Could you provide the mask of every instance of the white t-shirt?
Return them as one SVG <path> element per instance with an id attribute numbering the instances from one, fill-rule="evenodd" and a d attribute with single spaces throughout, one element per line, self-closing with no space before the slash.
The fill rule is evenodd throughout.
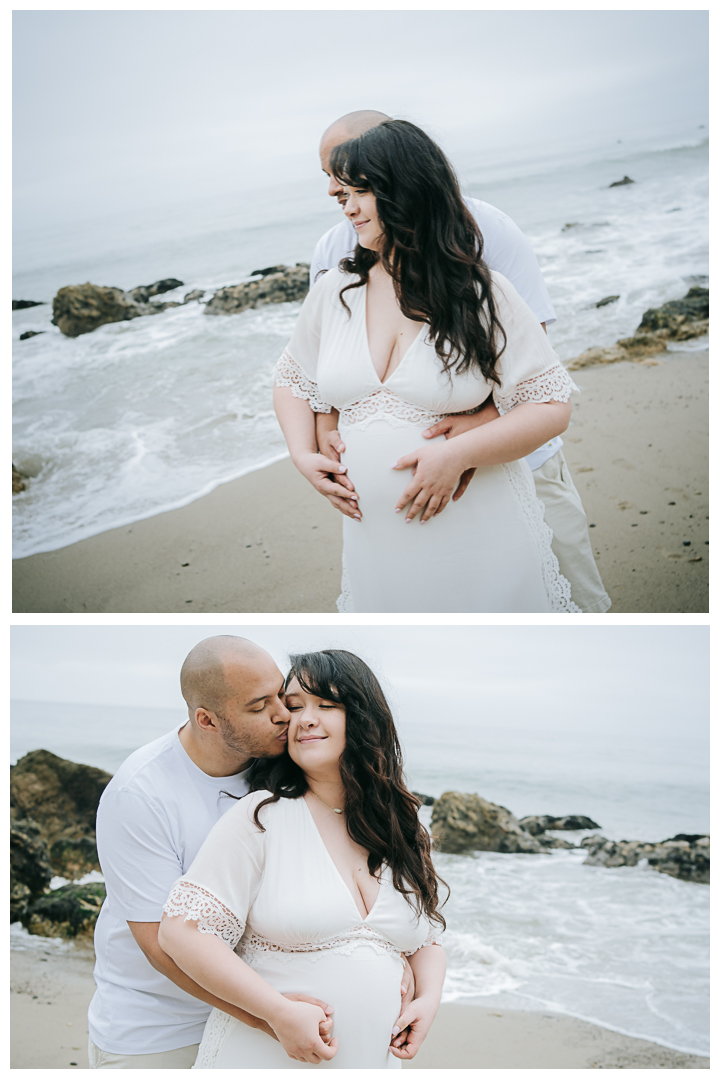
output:
<path id="1" fill-rule="evenodd" d="M 127 921 L 158 922 L 173 883 L 186 872 L 213 826 L 236 802 L 231 796 L 244 796 L 249 789 L 243 773 L 227 777 L 210 777 L 194 764 L 182 746 L 176 730 L 137 750 L 124 762 L 103 793 L 97 813 L 97 847 L 107 893 L 95 929 L 96 964 L 94 973 L 97 989 L 88 1011 L 90 1038 L 102 1051 L 119 1054 L 144 1054 L 161 1052 L 199 1043 L 211 1007 L 183 991 L 151 966 L 130 932 Z"/>
<path id="2" fill-rule="evenodd" d="M 466 205 L 476 219 L 484 240 L 483 258 L 490 268 L 502 274 L 510 280 L 540 322 L 550 324 L 556 321 L 556 315 L 534 253 L 527 239 L 512 219 L 491 204 L 472 198 L 465 198 Z M 339 265 L 340 261 L 354 252 L 357 241 L 355 229 L 349 219 L 343 215 L 343 220 L 323 235 L 316 246 L 311 263 L 310 274 L 311 287 L 322 273 Z M 537 469 L 563 446 L 562 438 L 557 436 L 526 457 L 531 469 Z"/>

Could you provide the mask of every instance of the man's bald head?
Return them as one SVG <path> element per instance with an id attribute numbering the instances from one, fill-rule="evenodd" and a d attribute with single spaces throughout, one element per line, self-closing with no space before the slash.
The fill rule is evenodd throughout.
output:
<path id="1" fill-rule="evenodd" d="M 321 146 L 327 140 L 331 139 L 334 145 L 338 145 L 342 142 L 358 137 L 379 124 L 391 119 L 387 114 L 373 110 L 360 110 L 346 114 L 335 121 L 326 129 L 321 140 Z"/>
<path id="2" fill-rule="evenodd" d="M 360 110 L 346 114 L 333 122 L 323 134 L 320 144 L 320 159 L 323 170 L 330 177 L 330 154 L 335 147 L 351 139 L 357 138 L 375 126 L 391 119 L 388 115 L 378 111 L 370 110 Z M 328 193 L 333 197 L 339 197 L 343 188 L 331 177 Z"/>
<path id="3" fill-rule="evenodd" d="M 181 691 L 192 717 L 197 709 L 201 708 L 222 716 L 226 703 L 238 696 L 237 678 L 242 676 L 243 667 L 250 673 L 259 662 L 264 665 L 271 659 L 266 651 L 247 639 L 230 635 L 220 635 L 205 639 L 197 644 L 188 655 L 182 666 L 180 675 Z"/>

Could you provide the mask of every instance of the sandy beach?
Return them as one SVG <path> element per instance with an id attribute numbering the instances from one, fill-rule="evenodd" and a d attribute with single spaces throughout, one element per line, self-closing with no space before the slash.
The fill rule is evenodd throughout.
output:
<path id="1" fill-rule="evenodd" d="M 418 1056 L 403 1068 L 445 1069 L 488 1068 L 615 1068 L 682 1069 L 710 1067 L 708 1058 L 673 1051 L 645 1040 L 628 1037 L 576 1019 L 549 1012 L 522 1012 L 465 1005 L 443 1004 L 433 1027 Z M 11 1069 L 53 1069 L 88 1068 L 86 1009 L 94 991 L 92 946 L 82 943 L 61 954 L 52 948 L 11 952 Z"/>
<path id="2" fill-rule="evenodd" d="M 222 486 L 185 507 L 109 531 L 64 548 L 14 561 L 14 612 L 335 612 L 341 574 L 341 517 L 296 471 L 287 459 Z M 704 613 L 708 611 L 708 538 L 707 409 L 708 351 L 667 352 L 655 358 L 588 368 L 572 373 L 583 394 L 574 397 L 573 423 L 564 437 L 566 456 L 586 509 L 598 565 L 613 603 L 610 614 L 655 612 Z"/>

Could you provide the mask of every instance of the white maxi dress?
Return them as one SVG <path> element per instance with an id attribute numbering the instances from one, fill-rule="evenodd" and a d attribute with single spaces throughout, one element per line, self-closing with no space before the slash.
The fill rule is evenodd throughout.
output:
<path id="1" fill-rule="evenodd" d="M 579 612 L 570 595 L 570 583 L 561 575 L 529 467 L 524 460 L 478 469 L 463 497 L 423 525 L 394 512 L 395 503 L 411 479 L 411 470 L 392 470 L 395 460 L 427 443 L 421 432 L 447 414 L 476 410 L 491 394 L 501 415 L 522 402 L 567 401 L 575 386 L 529 308 L 506 278 L 492 271 L 493 296 L 508 343 L 496 367 L 502 385 L 487 382 L 478 371 L 445 376 L 426 328 L 421 328 L 396 370 L 382 383 L 377 374 L 368 348 L 364 285 L 343 293 L 350 315 L 342 306 L 339 291 L 357 278 L 334 268 L 308 293 L 290 342 L 274 369 L 274 382 L 308 401 L 315 412 L 339 409 L 339 429 L 347 448 L 343 459 L 359 497 L 363 521 L 343 518 L 343 583 L 337 609 L 342 612 Z"/>
<path id="2" fill-rule="evenodd" d="M 391 873 L 383 868 L 378 896 L 370 912 L 363 916 L 327 850 L 304 799 L 283 799 L 260 810 L 260 819 L 266 830 L 262 833 L 252 821 L 256 806 L 270 793 L 263 791 L 246 796 L 214 826 L 187 873 L 174 884 L 164 912 L 197 921 L 199 931 L 217 935 L 280 993 L 303 993 L 331 1003 L 338 1050 L 333 1060 L 314 1065 L 290 1059 L 278 1041 L 216 1009 L 209 1016 L 195 1065 L 195 1069 L 304 1068 L 400 1068 L 402 1063 L 389 1052 L 390 1035 L 401 1010 L 400 986 L 403 969 L 402 956 L 434 941 L 437 935 L 393 886 Z"/>

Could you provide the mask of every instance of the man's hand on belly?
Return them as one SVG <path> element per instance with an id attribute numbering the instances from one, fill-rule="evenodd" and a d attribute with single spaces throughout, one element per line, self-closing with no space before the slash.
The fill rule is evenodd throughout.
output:
<path id="1" fill-rule="evenodd" d="M 443 435 L 448 440 L 498 418 L 499 414 L 490 395 L 477 412 L 470 414 L 452 414 L 423 432 L 423 437 L 427 439 L 433 439 Z M 452 502 L 460 499 L 466 490 L 475 472 L 475 468 L 470 468 L 463 473 L 457 488 L 452 496 Z"/>

